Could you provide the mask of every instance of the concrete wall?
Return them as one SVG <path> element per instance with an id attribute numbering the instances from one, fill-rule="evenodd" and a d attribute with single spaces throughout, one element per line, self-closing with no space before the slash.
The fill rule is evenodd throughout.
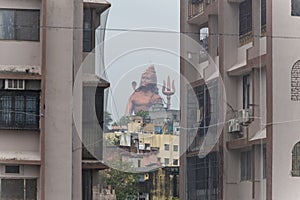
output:
<path id="1" fill-rule="evenodd" d="M 291 101 L 291 69 L 295 62 L 300 59 L 299 51 L 300 44 L 300 40 L 292 37 L 299 37 L 300 35 L 299 29 L 300 23 L 300 17 L 295 17 L 291 16 L 291 0 L 287 1 L 272 1 L 273 5 L 272 19 L 273 21 L 273 36 L 285 36 L 282 38 L 278 37 L 274 37 L 272 41 L 273 43 L 273 120 L 273 189 L 273 200 L 288 199 L 295 200 L 300 198 L 300 191 L 299 189 L 300 181 L 299 177 L 291 177 L 292 156 L 291 156 L 293 145 L 300 141 L 300 133 L 299 135 L 300 125 L 299 121 L 300 117 L 300 104 L 296 101 Z"/>
<path id="2" fill-rule="evenodd" d="M 21 165 L 20 166 L 20 174 L 5 174 L 5 165 L 1 164 L 0 167 L 0 178 L 13 178 L 11 177 L 18 178 L 38 178 L 39 176 L 39 166 Z"/>
<path id="3" fill-rule="evenodd" d="M 16 41 L 4 40 L 0 40 L 0 55 L 1 65 L 15 65 L 40 66 L 41 56 L 41 43 L 38 41 Z M 17 0 L 13 1 L 7 0 L 0 0 L 0 8 L 19 9 L 34 9 L 41 10 L 41 0 L 30 0 L 26 1 L 22 0 Z M 40 16 L 40 21 L 42 20 Z"/>
<path id="4" fill-rule="evenodd" d="M 82 165 L 81 161 L 82 157 L 82 149 L 80 148 L 82 144 L 82 135 L 81 131 L 82 131 L 81 123 L 82 125 L 81 117 L 76 118 L 78 120 L 73 129 L 73 154 L 72 161 L 73 159 L 72 170 L 72 200 L 82 200 Z M 73 50 L 74 54 L 74 63 L 73 77 L 76 77 L 77 73 L 78 72 L 81 65 L 82 61 L 82 29 L 73 29 L 74 38 L 73 42 L 74 48 Z M 74 8 L 73 12 L 74 16 L 74 26 L 78 27 L 82 27 L 83 21 L 83 14 L 78 14 L 83 12 L 83 5 L 82 0 L 74 0 Z M 73 105 L 74 112 L 75 112 L 82 116 L 82 86 L 80 82 L 76 89 L 77 96 L 78 100 L 78 105 Z M 76 87 L 75 84 L 74 82 L 74 87 Z M 74 96 L 74 89 L 73 94 Z"/>
<path id="5" fill-rule="evenodd" d="M 61 27 L 59 28 L 51 28 L 47 29 L 46 48 L 46 70 L 45 119 L 45 199 L 57 199 L 72 200 L 72 89 L 73 55 L 73 41 L 74 9 L 74 1 L 60 0 L 47 0 L 47 26 L 52 27 Z"/>
<path id="6" fill-rule="evenodd" d="M 39 132 L 22 131 L 2 130 L 0 132 L 0 139 L 1 137 L 0 144 L 0 151 L 30 151 L 39 152 L 39 139 L 40 135 Z"/>

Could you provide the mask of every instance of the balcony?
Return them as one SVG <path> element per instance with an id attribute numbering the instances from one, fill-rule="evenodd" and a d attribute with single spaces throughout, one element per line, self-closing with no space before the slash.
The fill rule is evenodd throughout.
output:
<path id="1" fill-rule="evenodd" d="M 204 12 L 204 10 L 206 6 L 206 4 L 203 0 L 201 1 L 202 0 L 196 1 L 197 0 L 193 0 L 189 2 L 189 19 L 197 15 L 205 13 Z"/>
<path id="2" fill-rule="evenodd" d="M 217 0 L 190 0 L 188 4 L 188 19 L 190 23 L 195 24 L 203 23 L 199 21 L 198 17 L 199 18 L 201 16 L 206 16 L 202 19 L 208 19 L 208 15 L 213 14 L 217 14 L 218 11 L 217 6 Z M 206 21 L 208 20 L 203 20 Z"/>

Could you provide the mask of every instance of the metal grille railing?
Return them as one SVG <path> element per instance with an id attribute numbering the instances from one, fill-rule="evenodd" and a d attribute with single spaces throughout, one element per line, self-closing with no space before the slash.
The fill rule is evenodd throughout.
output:
<path id="1" fill-rule="evenodd" d="M 40 107 L 40 91 L 14 91 L 2 90 L 0 93 L 0 129 L 39 129 Z"/>
<path id="2" fill-rule="evenodd" d="M 217 1 L 218 0 L 190 0 L 189 3 L 188 17 L 191 18 L 197 15 L 204 13 L 206 7 L 213 3 Z"/>

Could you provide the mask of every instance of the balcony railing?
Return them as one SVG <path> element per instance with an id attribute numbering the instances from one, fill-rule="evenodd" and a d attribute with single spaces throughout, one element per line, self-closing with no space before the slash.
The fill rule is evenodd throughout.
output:
<path id="1" fill-rule="evenodd" d="M 208 6 L 214 2 L 218 1 L 216 0 L 190 0 L 189 3 L 189 10 L 188 14 L 189 19 L 197 15 L 202 14 L 203 14 L 207 6 Z"/>
<path id="2" fill-rule="evenodd" d="M 242 46 L 249 43 L 253 41 L 253 36 L 252 31 L 249 32 L 239 36 L 240 47 L 241 46 Z"/>
<path id="3" fill-rule="evenodd" d="M 261 37 L 265 37 L 266 35 L 266 25 L 262 25 L 261 28 Z"/>

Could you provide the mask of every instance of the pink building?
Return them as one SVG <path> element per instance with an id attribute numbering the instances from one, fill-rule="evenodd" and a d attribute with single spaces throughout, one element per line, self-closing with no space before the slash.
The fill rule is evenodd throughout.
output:
<path id="1" fill-rule="evenodd" d="M 181 74 L 188 80 L 191 87 L 189 91 L 185 90 L 186 84 L 181 81 L 181 105 L 189 105 L 187 98 L 190 92 L 194 92 L 199 105 L 190 111 L 188 107 L 181 107 L 181 127 L 190 127 L 190 123 L 198 122 L 197 134 L 190 136 L 188 131 L 181 132 L 181 142 L 180 146 L 183 153 L 180 162 L 180 199 L 184 200 L 205 199 L 243 200 L 252 199 L 291 199 L 295 200 L 300 198 L 300 191 L 296 188 L 300 186 L 299 173 L 300 124 L 299 101 L 299 63 L 300 57 L 298 51 L 300 46 L 299 33 L 300 17 L 300 4 L 298 0 L 279 1 L 267 0 L 181 0 L 181 32 L 185 33 L 198 44 L 193 46 L 187 40 L 181 39 L 181 56 L 188 59 L 181 59 Z M 218 127 L 218 123 L 223 121 L 222 114 L 225 114 L 224 125 L 220 135 L 207 152 L 203 152 L 201 148 L 208 137 L 208 127 Z M 210 135 L 217 134 L 218 129 L 211 128 Z M 225 91 L 226 97 L 222 96 L 221 91 Z M 212 70 L 212 65 L 216 66 L 216 71 Z M 201 116 L 198 120 L 198 112 Z"/>
<path id="2" fill-rule="evenodd" d="M 110 84 L 94 76 L 94 71 L 81 72 L 80 66 L 86 56 L 95 46 L 95 30 L 100 24 L 101 13 L 110 7 L 109 3 L 103 0 L 76 0 L 72 1 L 60 0 L 18 0 L 14 1 L 6 0 L 0 0 L 0 119 L 0 199 L 30 199 L 49 200 L 54 199 L 73 200 L 77 199 L 92 200 L 93 196 L 92 190 L 94 183 L 93 177 L 99 169 L 107 168 L 101 162 L 101 143 L 87 146 L 93 140 L 102 138 L 101 132 L 95 133 L 100 127 L 103 116 L 103 90 Z M 81 73 L 83 78 L 79 85 L 77 101 L 74 97 L 74 88 L 75 76 Z M 73 117 L 73 109 L 78 113 L 76 125 Z M 88 111 L 94 111 L 96 106 L 96 113 L 87 115 Z M 82 94 L 93 96 L 92 101 Z M 89 126 L 84 122 L 90 120 Z"/>

